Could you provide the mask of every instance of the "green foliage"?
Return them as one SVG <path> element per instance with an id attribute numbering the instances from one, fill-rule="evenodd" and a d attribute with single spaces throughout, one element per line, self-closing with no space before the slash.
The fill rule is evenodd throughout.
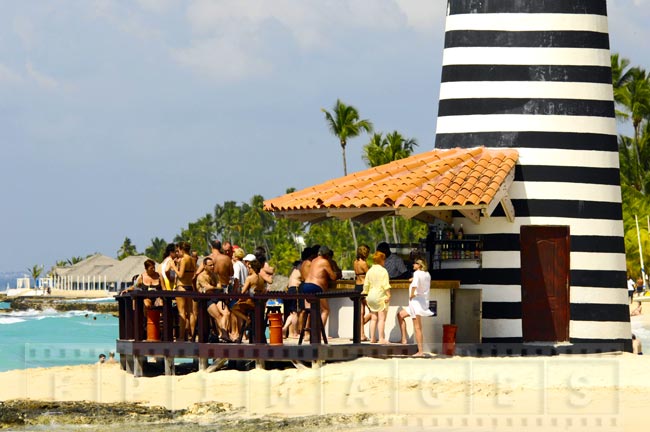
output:
<path id="1" fill-rule="evenodd" d="M 117 253 L 117 258 L 118 260 L 122 260 L 127 257 L 130 256 L 138 255 L 135 245 L 133 245 L 131 240 L 127 237 L 125 237 L 123 244 L 120 248 Z"/>
<path id="2" fill-rule="evenodd" d="M 358 110 L 355 107 L 345 104 L 338 99 L 331 112 L 324 109 L 320 110 L 325 114 L 326 121 L 331 133 L 338 138 L 342 149 L 344 175 L 347 175 L 346 155 L 345 150 L 348 139 L 356 137 L 363 131 L 370 133 L 373 129 L 373 125 L 368 119 L 360 119 Z"/>
<path id="3" fill-rule="evenodd" d="M 32 267 L 27 269 L 28 272 L 30 276 L 33 280 L 34 281 L 34 285 L 35 287 L 38 279 L 41 275 L 44 269 L 44 265 L 33 265 Z"/>
<path id="4" fill-rule="evenodd" d="M 151 240 L 151 245 L 145 249 L 145 255 L 150 258 L 160 263 L 164 258 L 164 253 L 166 248 L 168 244 L 165 240 L 157 237 L 156 237 Z"/>
<path id="5" fill-rule="evenodd" d="M 634 137 L 619 135 L 618 140 L 623 210 L 624 233 L 627 269 L 635 277 L 640 275 L 639 242 L 635 218 L 638 218 L 644 265 L 647 266 L 650 255 L 650 235 L 649 231 L 650 201 L 646 193 L 650 190 L 650 79 L 645 71 L 638 67 L 630 67 L 630 61 L 615 54 L 612 57 L 612 68 L 614 96 L 617 108 L 617 118 L 632 122 Z"/>

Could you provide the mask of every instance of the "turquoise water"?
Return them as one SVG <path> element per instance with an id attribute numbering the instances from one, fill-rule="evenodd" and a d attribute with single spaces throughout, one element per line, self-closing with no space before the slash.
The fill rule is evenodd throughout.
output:
<path id="1" fill-rule="evenodd" d="M 6 302 L 0 302 L 0 309 L 9 309 L 10 307 L 10 303 Z"/>
<path id="2" fill-rule="evenodd" d="M 118 319 L 112 315 L 81 311 L 57 312 L 52 309 L 42 311 L 19 311 L 0 314 L 0 371 L 38 367 L 46 367 L 95 363 L 100 353 L 107 354 L 111 351 L 115 351 L 116 341 L 118 334 Z"/>

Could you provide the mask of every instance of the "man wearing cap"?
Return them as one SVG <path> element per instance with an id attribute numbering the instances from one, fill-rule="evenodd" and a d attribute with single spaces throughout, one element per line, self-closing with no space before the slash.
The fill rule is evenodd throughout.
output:
<path id="1" fill-rule="evenodd" d="M 407 269 L 406 266 L 400 256 L 391 252 L 389 245 L 385 242 L 380 242 L 377 246 L 376 250 L 384 253 L 386 257 L 385 261 L 384 266 L 388 273 L 390 279 L 406 279 L 410 278 L 410 274 Z"/>
<path id="2" fill-rule="evenodd" d="M 309 294 L 324 292 L 328 288 L 330 280 L 333 281 L 337 279 L 337 275 L 334 270 L 329 258 L 331 251 L 327 246 L 321 246 L 318 251 L 318 256 L 312 260 L 308 274 L 303 285 L 302 292 Z M 321 313 L 322 325 L 325 326 L 329 315 L 329 307 L 327 299 L 320 299 Z"/>

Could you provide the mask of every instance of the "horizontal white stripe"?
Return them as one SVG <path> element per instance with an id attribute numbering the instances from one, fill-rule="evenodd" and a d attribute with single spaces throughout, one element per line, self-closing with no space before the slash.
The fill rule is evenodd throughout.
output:
<path id="1" fill-rule="evenodd" d="M 520 268 L 520 251 L 482 251 L 482 268 Z"/>
<path id="2" fill-rule="evenodd" d="M 624 253 L 576 252 L 570 252 L 570 268 L 573 270 L 591 270 L 618 271 L 626 269 L 626 261 Z"/>
<path id="3" fill-rule="evenodd" d="M 516 217 L 514 222 L 510 223 L 503 217 L 494 217 L 486 219 L 482 218 L 480 224 L 475 224 L 465 218 L 454 218 L 455 224 L 464 223 L 464 234 L 509 234 L 507 233 L 519 234 L 522 225 L 560 225 L 558 226 L 570 225 L 570 235 L 588 235 L 615 236 L 624 237 L 623 225 L 622 221 L 614 220 L 588 219 L 563 218 L 559 217 Z"/>
<path id="4" fill-rule="evenodd" d="M 611 67 L 610 51 L 606 49 L 576 48 L 562 48 L 500 47 L 462 47 L 460 48 L 445 48 L 443 54 L 443 66 L 454 65 L 532 65 L 597 66 Z"/>
<path id="5" fill-rule="evenodd" d="M 490 115 L 438 116 L 436 134 L 482 132 L 514 132 L 525 131 L 558 132 L 593 133 L 611 135 L 616 135 L 616 122 L 615 118 L 582 116 L 503 114 L 494 114 Z"/>
<path id="6" fill-rule="evenodd" d="M 626 289 L 606 288 L 570 286 L 570 303 L 603 304 L 628 304 L 628 294 Z M 482 289 L 482 302 L 512 302 L 516 303 L 521 302 L 521 285 L 479 285 L 462 285 L 461 288 L 468 289 Z"/>
<path id="7" fill-rule="evenodd" d="M 461 285 L 461 288 L 472 289 L 482 289 L 482 302 L 521 302 L 521 289 L 520 285 L 487 285 L 481 284 L 479 285 Z"/>
<path id="8" fill-rule="evenodd" d="M 614 271 L 621 270 L 626 268 L 625 254 L 586 252 L 570 252 L 570 270 L 610 270 Z M 521 264 L 520 251 L 482 251 L 482 267 L 491 269 L 514 268 L 520 268 Z"/>
<path id="9" fill-rule="evenodd" d="M 499 14 L 471 14 L 451 15 L 447 16 L 445 31 L 464 30 L 490 30 L 513 31 L 588 31 L 608 33 L 608 24 L 607 17 L 598 15 L 560 14 L 535 14 L 513 13 L 503 13 Z"/>
<path id="10" fill-rule="evenodd" d="M 573 183 L 551 182 L 514 182 L 509 190 L 509 196 L 513 199 L 539 199 L 582 200 L 587 201 L 608 202 L 621 203 L 621 197 L 620 186 L 600 185 Z"/>
<path id="11" fill-rule="evenodd" d="M 521 165 L 539 165 L 562 166 L 586 167 L 599 168 L 619 168 L 619 156 L 618 152 L 580 150 L 528 148 L 518 148 L 519 156 L 518 163 Z"/>
<path id="12" fill-rule="evenodd" d="M 626 289 L 602 288 L 573 286 L 570 289 L 570 303 L 577 303 L 600 304 L 628 304 L 628 294 Z"/>
<path id="13" fill-rule="evenodd" d="M 631 339 L 631 326 L 629 322 L 611 322 L 607 321 L 603 322 L 587 321 L 570 321 L 570 328 L 569 332 L 571 338 L 598 339 Z"/>
<path id="14" fill-rule="evenodd" d="M 548 99 L 550 98 L 613 101 L 613 90 L 611 84 L 565 82 L 545 81 L 470 81 L 468 82 L 442 82 L 440 89 L 440 100 L 455 99 L 500 98 Z"/>
<path id="15" fill-rule="evenodd" d="M 482 319 L 482 337 L 487 338 L 510 337 L 522 337 L 522 319 Z"/>

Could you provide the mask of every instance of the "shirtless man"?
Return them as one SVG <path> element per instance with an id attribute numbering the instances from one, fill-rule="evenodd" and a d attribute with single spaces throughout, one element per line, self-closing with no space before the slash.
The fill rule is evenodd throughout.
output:
<path id="1" fill-rule="evenodd" d="M 313 259 L 309 268 L 309 272 L 304 282 L 302 292 L 310 294 L 323 292 L 327 290 L 330 282 L 337 279 L 337 275 L 333 268 L 332 264 L 329 257 L 331 250 L 326 246 L 321 246 L 318 251 L 318 256 Z M 322 324 L 325 328 L 327 321 L 329 314 L 329 306 L 326 298 L 320 300 Z"/>
<path id="2" fill-rule="evenodd" d="M 222 292 L 223 290 L 218 287 L 218 279 L 214 269 L 215 266 L 212 258 L 209 256 L 203 259 L 203 271 L 197 277 L 196 283 L 198 291 L 203 293 Z M 227 339 L 230 316 L 230 310 L 225 306 L 221 300 L 209 300 L 207 310 L 209 314 L 214 320 L 216 324 L 216 329 L 221 339 Z"/>
<path id="3" fill-rule="evenodd" d="M 218 240 L 214 240 L 211 242 L 212 250 L 210 257 L 214 262 L 214 271 L 216 274 L 218 279 L 218 283 L 217 287 L 220 288 L 226 287 L 230 284 L 230 279 L 234 274 L 232 259 L 227 255 L 222 252 L 222 243 Z"/>
<path id="4" fill-rule="evenodd" d="M 232 244 L 228 241 L 224 241 L 222 245 L 222 253 L 226 255 L 231 258 L 232 258 L 233 254 L 234 250 L 233 252 Z"/>

